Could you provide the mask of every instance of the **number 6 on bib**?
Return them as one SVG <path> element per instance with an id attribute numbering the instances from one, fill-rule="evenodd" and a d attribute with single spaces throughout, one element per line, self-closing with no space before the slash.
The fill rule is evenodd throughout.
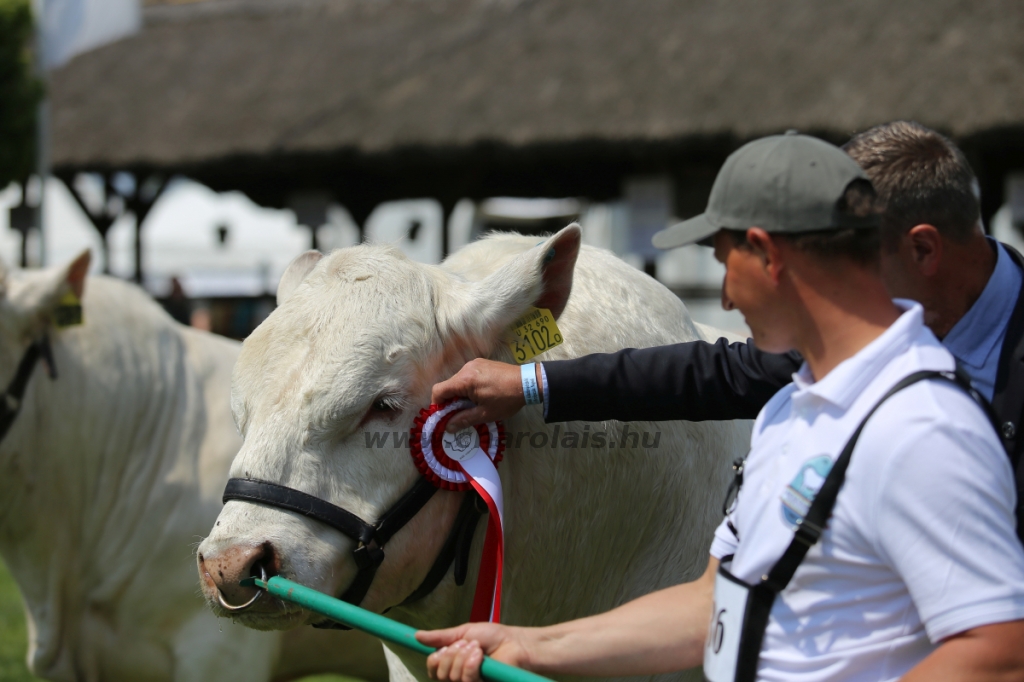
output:
<path id="1" fill-rule="evenodd" d="M 736 682 L 736 674 L 744 616 L 747 607 L 749 592 L 748 586 L 737 580 L 727 571 L 720 568 L 715 580 L 713 608 L 705 648 L 703 668 L 706 679 L 710 682 Z"/>

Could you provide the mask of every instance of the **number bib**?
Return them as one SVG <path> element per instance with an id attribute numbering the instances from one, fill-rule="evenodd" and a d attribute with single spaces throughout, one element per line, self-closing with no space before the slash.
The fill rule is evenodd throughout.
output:
<path id="1" fill-rule="evenodd" d="M 750 587 L 732 575 L 723 567 L 719 568 L 715 581 L 713 609 L 706 642 L 703 666 L 705 678 L 710 682 L 736 682 L 736 675 L 741 639 L 750 593 Z"/>

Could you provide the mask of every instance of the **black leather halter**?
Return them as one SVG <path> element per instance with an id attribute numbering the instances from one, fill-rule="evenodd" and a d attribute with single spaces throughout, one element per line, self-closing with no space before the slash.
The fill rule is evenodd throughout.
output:
<path id="1" fill-rule="evenodd" d="M 36 365 L 40 359 L 44 360 L 51 380 L 57 378 L 56 370 L 51 347 L 47 336 L 43 336 L 31 344 L 25 351 L 19 363 L 15 375 L 0 398 L 0 442 L 4 439 L 19 414 L 27 386 Z"/>
<path id="2" fill-rule="evenodd" d="M 252 502 L 295 512 L 329 525 L 356 542 L 353 557 L 358 569 L 357 575 L 340 598 L 344 601 L 357 605 L 361 603 L 369 589 L 379 567 L 385 558 L 384 545 L 417 514 L 438 490 L 429 480 L 421 479 L 374 523 L 367 522 L 351 512 L 304 492 L 273 483 L 248 479 L 231 478 L 228 482 L 222 499 L 224 503 L 233 500 Z M 402 604 L 410 603 L 427 595 L 440 583 L 452 562 L 456 562 L 455 579 L 460 586 L 465 582 L 469 551 L 477 522 L 486 509 L 481 510 L 476 491 L 470 491 L 463 502 L 449 536 L 423 582 Z M 314 626 L 348 629 L 329 621 Z"/>

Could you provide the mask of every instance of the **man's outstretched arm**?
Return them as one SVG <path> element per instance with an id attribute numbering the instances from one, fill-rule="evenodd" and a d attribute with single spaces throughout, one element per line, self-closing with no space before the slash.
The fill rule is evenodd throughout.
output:
<path id="1" fill-rule="evenodd" d="M 603 614 L 541 628 L 524 628 L 485 623 L 473 623 L 450 629 L 416 633 L 421 643 L 440 648 L 427 659 L 428 673 L 434 679 L 458 682 L 477 682 L 483 655 L 543 674 L 598 676 L 620 676 L 647 675 L 682 670 L 700 665 L 711 612 L 715 576 L 719 561 L 712 557 L 704 575 L 696 581 L 675 586 L 644 596 Z"/>
<path id="2" fill-rule="evenodd" d="M 792 381 L 791 376 L 803 361 L 796 352 L 782 355 L 761 352 L 751 343 L 728 343 L 725 338 L 713 343 L 699 341 L 641 349 L 625 349 L 614 353 L 589 355 L 570 360 L 544 362 L 549 395 L 547 422 L 616 420 L 637 421 L 686 420 L 690 421 L 752 419 L 778 390 Z"/>
<path id="3" fill-rule="evenodd" d="M 783 386 L 787 384 L 802 361 L 796 353 L 781 355 L 764 353 L 749 343 L 728 343 L 723 338 L 714 344 L 700 341 L 641 349 L 625 349 L 615 353 L 587 355 L 576 359 L 543 362 L 548 402 L 547 422 L 572 421 L 594 421 L 729 420 L 755 417 L 763 405 Z M 518 366 L 478 358 L 466 364 L 455 376 L 434 386 L 431 401 L 438 404 L 455 397 L 469 398 L 478 406 L 460 413 L 449 422 L 449 430 L 457 430 L 467 425 L 511 417 L 525 404 Z"/>

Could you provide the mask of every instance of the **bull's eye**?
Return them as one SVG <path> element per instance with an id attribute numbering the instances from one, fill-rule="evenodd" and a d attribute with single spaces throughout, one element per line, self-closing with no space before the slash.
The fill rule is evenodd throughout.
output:
<path id="1" fill-rule="evenodd" d="M 383 397 L 377 399 L 372 406 L 372 411 L 379 414 L 385 414 L 399 411 L 400 408 L 396 399 L 391 397 Z"/>
<path id="2" fill-rule="evenodd" d="M 360 426 L 371 420 L 378 419 L 390 420 L 396 416 L 401 412 L 403 405 L 401 397 L 396 395 L 388 395 L 386 394 L 378 397 L 371 405 L 360 422 Z"/>

